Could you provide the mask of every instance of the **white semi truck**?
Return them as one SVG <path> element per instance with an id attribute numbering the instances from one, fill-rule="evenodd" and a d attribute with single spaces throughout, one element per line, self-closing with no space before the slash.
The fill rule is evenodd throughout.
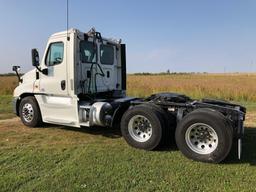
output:
<path id="1" fill-rule="evenodd" d="M 234 138 L 238 139 L 238 147 L 239 159 L 241 154 L 241 140 L 244 131 L 243 122 L 245 118 L 246 109 L 242 106 L 222 101 L 209 99 L 193 100 L 186 96 L 173 93 L 163 93 L 155 94 L 147 98 L 126 97 L 126 56 L 125 45 L 119 40 L 104 38 L 92 28 L 87 34 L 76 29 L 71 29 L 50 36 L 41 62 L 39 62 L 39 55 L 37 49 L 32 49 L 32 63 L 35 68 L 20 77 L 17 71 L 20 67 L 14 65 L 13 69 L 18 74 L 19 84 L 14 91 L 13 105 L 14 111 L 25 125 L 31 127 L 36 127 L 46 123 L 77 127 L 89 127 L 93 126 L 114 127 L 120 128 L 122 135 L 129 145 L 140 149 L 153 150 L 165 139 L 175 139 L 177 146 L 184 155 L 194 160 L 206 162 L 218 163 L 225 159 L 230 151 Z"/>

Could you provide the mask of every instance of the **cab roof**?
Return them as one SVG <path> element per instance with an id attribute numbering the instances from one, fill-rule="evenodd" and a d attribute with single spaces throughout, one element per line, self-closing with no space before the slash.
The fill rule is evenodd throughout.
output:
<path id="1" fill-rule="evenodd" d="M 85 34 L 85 32 L 81 32 L 80 30 L 73 28 L 69 28 L 71 29 L 55 33 L 50 36 L 51 37 L 53 38 L 59 36 L 57 37 L 62 36 L 67 36 L 67 34 L 72 34 L 72 33 L 76 34 L 81 35 Z M 121 39 L 108 38 L 102 37 L 102 39 L 113 44 L 119 44 L 121 43 Z M 86 34 L 88 34 L 87 32 Z"/>

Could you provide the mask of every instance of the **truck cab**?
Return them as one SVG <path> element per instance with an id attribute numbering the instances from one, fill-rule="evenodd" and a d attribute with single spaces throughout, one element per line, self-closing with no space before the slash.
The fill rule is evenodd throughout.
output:
<path id="1" fill-rule="evenodd" d="M 100 33 L 92 29 L 87 34 L 76 29 L 70 29 L 70 30 L 52 34 L 48 40 L 47 45 L 40 63 L 39 62 L 39 56 L 37 50 L 32 49 L 32 58 L 33 64 L 36 68 L 27 73 L 22 77 L 19 86 L 14 90 L 15 112 L 19 115 L 23 113 L 18 109 L 22 98 L 29 95 L 35 97 L 41 113 L 41 117 L 43 122 L 79 127 L 82 125 L 87 126 L 94 124 L 103 124 L 102 122 L 98 123 L 89 120 L 86 116 L 94 102 L 100 101 L 101 108 L 105 103 L 108 98 L 115 99 L 125 98 L 126 94 L 126 74 L 125 51 L 125 45 L 121 44 L 121 40 L 108 39 L 102 38 Z M 29 118 L 24 120 L 29 124 Z M 24 111 L 29 111 L 29 109 L 23 109 Z M 98 105 L 96 110 L 100 110 Z"/>

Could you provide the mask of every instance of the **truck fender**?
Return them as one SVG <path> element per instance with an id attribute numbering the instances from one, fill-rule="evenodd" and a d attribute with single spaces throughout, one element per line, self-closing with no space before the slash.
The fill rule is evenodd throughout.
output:
<path id="1" fill-rule="evenodd" d="M 116 128 L 120 128 L 120 125 L 121 119 L 123 115 L 131 106 L 126 104 L 127 105 L 121 105 L 116 109 L 115 110 L 112 117 L 111 127 Z"/>
<path id="2" fill-rule="evenodd" d="M 21 100 L 26 97 L 30 96 L 34 96 L 34 94 L 32 93 L 24 93 L 22 94 L 17 98 L 13 100 L 13 110 L 16 115 L 19 116 L 19 108 Z"/>

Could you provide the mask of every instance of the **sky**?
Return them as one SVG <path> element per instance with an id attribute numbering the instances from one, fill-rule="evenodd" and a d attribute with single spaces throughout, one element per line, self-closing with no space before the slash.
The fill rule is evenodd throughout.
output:
<path id="1" fill-rule="evenodd" d="M 105 37 L 121 38 L 127 49 L 127 73 L 144 72 L 166 72 L 168 68 L 172 72 L 210 72 L 214 73 L 233 72 L 256 72 L 256 0 L 250 0 L 153 0 L 99 0 L 95 1 L 87 0 L 69 0 L 69 26 L 87 32 L 93 26 Z M 38 48 L 42 56 L 49 36 L 53 33 L 66 30 L 66 0 L 0 0 L 0 73 L 11 72 L 11 65 L 20 65 L 23 73 L 33 68 L 31 64 L 31 48 Z"/>

